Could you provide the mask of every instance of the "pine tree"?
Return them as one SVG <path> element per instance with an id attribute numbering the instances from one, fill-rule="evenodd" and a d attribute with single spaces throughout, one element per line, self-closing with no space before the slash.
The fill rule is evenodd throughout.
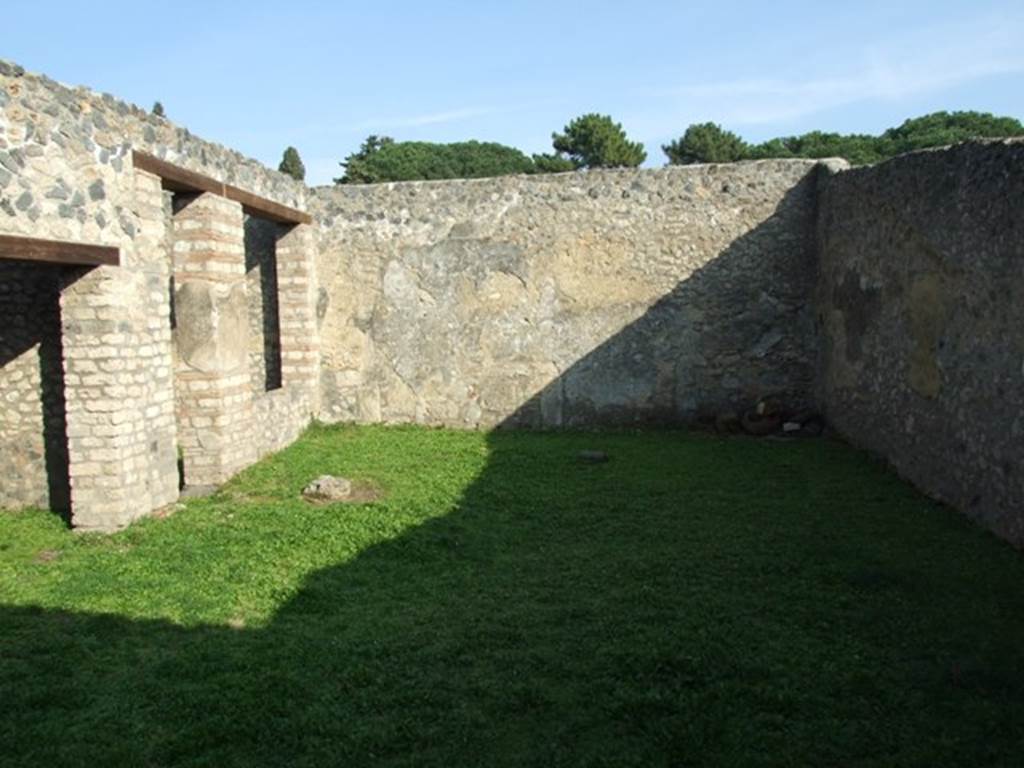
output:
<path id="1" fill-rule="evenodd" d="M 638 167 L 647 157 L 642 143 L 629 141 L 621 125 L 614 122 L 610 116 L 591 113 L 577 118 L 566 126 L 563 134 L 552 134 L 553 144 L 555 151 L 568 158 L 578 168 L 613 167 Z"/>
<path id="2" fill-rule="evenodd" d="M 152 114 L 158 117 L 164 118 L 165 114 L 164 107 L 160 101 L 155 101 L 152 110 Z"/>
<path id="3" fill-rule="evenodd" d="M 298 152 L 294 147 L 290 146 L 285 150 L 280 164 L 278 170 L 290 176 L 298 181 L 303 181 L 305 177 L 305 168 Z"/>
<path id="4" fill-rule="evenodd" d="M 661 147 L 669 159 L 670 164 L 727 163 L 744 159 L 750 152 L 746 144 L 740 137 L 716 124 L 708 123 L 689 125 L 683 137 Z"/>

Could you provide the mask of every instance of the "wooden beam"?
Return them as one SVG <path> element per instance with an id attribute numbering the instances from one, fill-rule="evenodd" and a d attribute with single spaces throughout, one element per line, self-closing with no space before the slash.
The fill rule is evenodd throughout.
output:
<path id="1" fill-rule="evenodd" d="M 179 192 L 208 192 L 224 197 L 224 184 L 210 177 L 189 170 L 165 161 L 143 152 L 133 151 L 133 167 L 161 177 L 163 188 Z"/>
<path id="2" fill-rule="evenodd" d="M 309 224 L 313 220 L 307 213 L 284 205 L 231 185 L 227 185 L 213 178 L 189 170 L 165 161 L 143 152 L 133 150 L 133 164 L 135 168 L 149 172 L 160 177 L 164 188 L 178 192 L 206 192 L 218 195 L 241 204 L 247 213 L 285 224 Z"/>
<path id="3" fill-rule="evenodd" d="M 304 212 L 255 195 L 239 188 L 229 185 L 225 185 L 225 196 L 229 199 L 241 203 L 245 212 L 281 223 L 288 224 L 309 224 L 312 220 L 311 216 Z"/>
<path id="4" fill-rule="evenodd" d="M 50 240 L 8 235 L 0 235 L 0 259 L 35 261 L 63 265 L 74 265 L 97 266 L 101 265 L 120 266 L 120 252 L 118 247 L 92 245 L 65 241 Z"/>

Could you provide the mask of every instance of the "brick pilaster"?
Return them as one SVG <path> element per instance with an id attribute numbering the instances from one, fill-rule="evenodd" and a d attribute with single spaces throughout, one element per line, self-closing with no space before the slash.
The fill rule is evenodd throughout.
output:
<path id="1" fill-rule="evenodd" d="M 277 259 L 282 376 L 284 386 L 308 389 L 315 402 L 319 389 L 319 336 L 316 312 L 317 303 L 316 268 L 316 245 L 312 226 L 299 224 L 294 226 L 279 238 L 276 249 Z"/>
<path id="2" fill-rule="evenodd" d="M 239 204 L 211 194 L 201 194 L 177 210 L 173 219 L 175 304 L 176 402 L 179 443 L 182 453 L 186 486 L 219 484 L 255 459 L 255 449 L 247 431 L 252 417 L 252 390 L 248 360 L 248 315 L 244 257 L 243 214 Z"/>
<path id="3" fill-rule="evenodd" d="M 135 219 L 139 230 L 131 248 L 125 249 L 123 267 L 99 267 L 66 275 L 61 293 L 61 315 L 72 525 L 85 530 L 114 530 L 178 497 L 172 398 L 170 308 L 168 297 L 169 267 L 165 245 L 160 180 L 147 174 L 136 175 Z"/>

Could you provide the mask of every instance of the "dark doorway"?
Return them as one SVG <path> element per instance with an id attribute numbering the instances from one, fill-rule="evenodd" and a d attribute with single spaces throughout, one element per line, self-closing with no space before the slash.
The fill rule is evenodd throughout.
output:
<path id="1" fill-rule="evenodd" d="M 70 488 L 60 298 L 61 287 L 78 278 L 83 269 L 29 262 L 2 260 L 0 264 L 0 391 L 4 400 L 0 413 L 0 459 L 3 465 L 4 479 L 0 494 L 0 506 L 35 506 L 48 508 L 70 520 Z"/>
<path id="2" fill-rule="evenodd" d="M 250 338 L 249 355 L 253 386 L 257 392 L 274 390 L 282 387 L 281 353 L 276 252 L 276 242 L 280 234 L 281 225 L 267 219 L 247 214 L 244 221 L 245 264 L 249 307 L 249 330 Z"/>

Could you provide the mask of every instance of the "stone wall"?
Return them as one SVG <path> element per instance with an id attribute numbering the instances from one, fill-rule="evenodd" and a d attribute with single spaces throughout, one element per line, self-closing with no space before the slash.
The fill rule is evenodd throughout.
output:
<path id="1" fill-rule="evenodd" d="M 811 400 L 815 353 L 811 295 L 814 278 L 815 163 L 807 161 L 766 161 L 738 164 L 315 189 L 309 203 L 320 226 L 322 418 L 347 421 L 402 421 L 475 427 L 502 423 L 545 427 L 647 422 L 691 422 L 703 412 L 746 404 L 763 395 L 780 394 L 796 405 Z"/>
<path id="2" fill-rule="evenodd" d="M 1024 141 L 967 144 L 903 156 L 877 166 L 841 172 L 824 181 L 821 200 L 818 299 L 823 345 L 819 395 L 830 421 L 851 441 L 882 455 L 917 486 L 957 507 L 1019 546 L 1024 540 Z"/>
<path id="3" fill-rule="evenodd" d="M 66 462 L 64 468 L 38 461 L 39 445 L 20 443 L 25 449 L 16 455 L 5 441 L 0 464 L 18 463 L 18 481 L 6 481 L 0 504 L 44 502 L 40 490 L 61 479 L 70 486 L 72 523 L 79 528 L 110 530 L 175 500 L 179 490 L 178 446 L 183 418 L 202 417 L 175 409 L 178 334 L 172 327 L 172 256 L 174 228 L 160 178 L 133 168 L 132 151 L 141 151 L 284 205 L 305 208 L 304 185 L 109 95 L 65 86 L 0 60 L 0 234 L 119 247 L 122 265 L 79 270 L 59 287 L 59 316 L 64 378 Z M 306 425 L 316 406 L 315 378 L 310 373 L 308 344 L 315 332 L 291 337 L 287 354 L 305 370 L 291 381 L 297 390 L 252 406 L 252 415 L 235 442 L 246 446 L 252 460 L 281 443 L 279 435 L 294 435 Z M 239 225 L 229 250 L 238 267 L 246 325 L 249 321 L 241 206 L 223 201 L 237 213 Z M 24 397 L 8 392 L 34 420 L 35 383 L 23 378 Z M 265 393 L 267 373 L 253 386 L 247 349 L 243 388 L 258 400 Z M 15 377 L 25 364 L 21 358 L 0 362 L 0 383 Z M 287 302 L 309 304 L 309 284 L 289 284 Z M 278 232 L 279 239 L 313 247 L 307 234 Z M 291 260 L 305 271 L 315 254 L 292 251 Z M 42 301 L 36 306 L 40 320 L 52 311 Z M 246 462 L 232 460 L 223 465 L 235 470 Z M 23 295 L 12 279 L 10 291 Z"/>
<path id="4" fill-rule="evenodd" d="M 107 94 L 99 94 L 84 88 L 67 86 L 0 60 L 0 232 L 116 246 L 126 250 L 131 265 L 132 246 L 139 228 L 133 204 L 132 150 L 141 150 L 176 164 L 295 208 L 305 208 L 305 186 L 228 148 L 197 138 L 186 129 Z"/>
<path id="5" fill-rule="evenodd" d="M 78 270 L 75 280 L 63 283 L 60 296 L 72 523 L 82 529 L 110 530 L 175 500 L 178 492 L 173 403 L 170 313 L 168 290 L 170 270 L 163 223 L 163 196 L 158 178 L 140 172 L 132 176 L 135 231 L 132 252 L 133 268 L 105 267 Z"/>
<path id="6" fill-rule="evenodd" d="M 59 84 L 0 60 L 0 234 L 118 247 L 122 265 L 80 269 L 0 260 L 0 505 L 68 506 L 76 527 L 109 531 L 178 498 L 180 450 L 188 483 L 214 483 L 296 438 L 314 414 L 331 421 L 542 427 L 685 423 L 774 394 L 794 406 L 819 407 L 849 440 L 877 452 L 922 489 L 951 503 L 1018 545 L 1024 545 L 1024 248 L 1024 142 L 975 143 L 905 156 L 876 167 L 835 172 L 807 160 L 311 189 L 113 97 Z M 282 226 L 250 217 L 239 203 L 212 193 L 170 195 L 160 177 L 133 167 L 133 149 L 315 216 L 315 225 Z"/>

